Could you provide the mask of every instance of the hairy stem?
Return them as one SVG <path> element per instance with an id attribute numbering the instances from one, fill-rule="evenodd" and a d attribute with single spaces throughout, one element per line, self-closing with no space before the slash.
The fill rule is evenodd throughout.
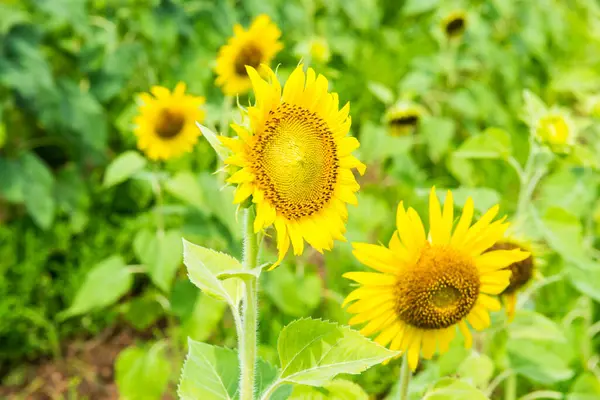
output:
<path id="1" fill-rule="evenodd" d="M 239 356 L 241 373 L 240 386 L 240 400 L 252 400 L 254 397 L 254 389 L 257 342 L 257 332 L 258 310 L 257 298 L 258 290 L 258 283 L 257 279 L 251 279 L 245 282 L 245 289 L 242 312 L 242 322 L 243 332 L 241 332 L 240 341 Z M 257 264 L 258 252 L 258 244 L 257 235 L 253 232 L 254 214 L 254 210 L 246 207 L 244 219 L 244 257 L 243 262 L 245 270 L 251 270 L 255 268 Z"/>
<path id="2" fill-rule="evenodd" d="M 408 392 L 409 384 L 411 376 L 411 372 L 408 363 L 408 355 L 406 352 L 403 356 L 402 366 L 400 374 L 399 399 L 402 400 L 408 400 Z"/>

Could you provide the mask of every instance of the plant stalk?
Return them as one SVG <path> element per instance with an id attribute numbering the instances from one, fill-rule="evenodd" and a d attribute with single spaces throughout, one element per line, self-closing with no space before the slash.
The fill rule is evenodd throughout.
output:
<path id="1" fill-rule="evenodd" d="M 408 355 L 406 352 L 403 356 L 402 366 L 400 374 L 399 393 L 399 400 L 408 400 L 408 390 L 411 377 L 411 372 L 408 363 Z"/>
<path id="2" fill-rule="evenodd" d="M 245 282 L 245 291 L 243 300 L 242 317 L 242 324 L 243 330 L 240 334 L 239 344 L 240 344 L 239 352 L 240 370 L 240 400 L 253 400 L 254 396 L 257 341 L 258 301 L 257 303 L 258 287 L 258 283 L 257 279 L 251 279 Z M 244 211 L 244 256 L 243 261 L 244 269 L 251 270 L 255 268 L 257 264 L 258 252 L 258 243 L 257 236 L 254 232 L 253 227 L 255 217 L 253 208 L 246 208 Z"/>
<path id="3" fill-rule="evenodd" d="M 507 400 L 516 400 L 517 396 L 517 377 L 516 373 L 514 373 L 509 376 L 505 382 L 505 392 L 504 399 Z"/>

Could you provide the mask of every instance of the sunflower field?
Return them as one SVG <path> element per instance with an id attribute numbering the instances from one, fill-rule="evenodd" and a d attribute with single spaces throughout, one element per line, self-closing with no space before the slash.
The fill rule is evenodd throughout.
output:
<path id="1" fill-rule="evenodd" d="M 12 399 L 247 400 L 261 399 L 600 400 L 600 2 L 587 0 L 0 0 L 0 398 Z"/>

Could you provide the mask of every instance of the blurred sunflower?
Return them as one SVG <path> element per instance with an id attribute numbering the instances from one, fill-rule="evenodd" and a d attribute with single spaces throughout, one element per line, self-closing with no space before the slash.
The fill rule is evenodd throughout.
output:
<path id="1" fill-rule="evenodd" d="M 135 127 L 134 132 L 138 139 L 138 148 L 143 151 L 151 160 L 167 160 L 187 152 L 191 151 L 201 133 L 196 125 L 196 121 L 202 122 L 204 118 L 204 111 L 199 107 L 206 102 L 204 97 L 185 95 L 186 84 L 179 82 L 173 91 L 161 86 L 155 86 L 151 88 L 151 94 L 145 93 L 139 95 L 142 103 L 139 107 L 139 113 L 135 118 Z"/>
<path id="2" fill-rule="evenodd" d="M 223 144 L 233 151 L 233 155 L 224 162 L 241 168 L 228 179 L 229 183 L 238 185 L 233 203 L 241 203 L 251 195 L 257 211 L 254 227 L 255 232 L 274 224 L 277 233 L 278 260 L 274 267 L 282 261 L 291 243 L 295 255 L 303 254 L 304 240 L 320 252 L 332 248 L 334 239 L 343 241 L 347 216 L 346 203 L 357 204 L 355 193 L 359 188 L 352 171 L 355 167 L 362 175 L 366 167 L 350 153 L 360 147 L 357 138 L 347 136 L 351 123 L 348 103 L 340 109 L 337 93 L 328 93 L 328 79 L 309 68 L 305 74 L 301 64 L 292 72 L 283 89 L 272 70 L 264 65 L 268 75 L 268 81 L 263 80 L 252 66 L 247 68 L 256 99 L 255 105 L 248 108 L 249 127 L 232 124 L 239 137 L 235 138 L 221 137 Z"/>
<path id="3" fill-rule="evenodd" d="M 414 103 L 403 102 L 399 102 L 387 110 L 384 117 L 384 121 L 388 126 L 390 134 L 394 136 L 403 136 L 411 133 L 415 130 L 424 114 L 424 108 Z"/>
<path id="4" fill-rule="evenodd" d="M 575 143 L 575 127 L 574 123 L 568 114 L 557 108 L 553 107 L 543 114 L 539 116 L 536 122 L 534 132 L 539 141 L 546 144 L 556 150 L 570 146 Z"/>
<path id="5" fill-rule="evenodd" d="M 457 10 L 450 13 L 443 18 L 441 22 L 441 26 L 442 30 L 447 38 L 451 39 L 460 37 L 466 29 L 467 23 L 467 17 L 466 13 L 462 10 Z"/>
<path id="6" fill-rule="evenodd" d="M 297 57 L 303 58 L 307 58 L 314 61 L 318 63 L 324 64 L 328 62 L 331 57 L 331 53 L 329 45 L 325 37 L 313 37 L 299 43 L 295 48 L 295 53 Z"/>
<path id="7" fill-rule="evenodd" d="M 216 84 L 221 87 L 226 96 L 246 93 L 252 86 L 246 70 L 246 66 L 250 66 L 256 69 L 262 64 L 269 64 L 275 56 L 283 47 L 282 43 L 278 41 L 281 33 L 277 26 L 272 22 L 268 16 L 263 14 L 254 19 L 249 29 L 245 30 L 239 23 L 234 26 L 234 36 L 220 49 L 215 70 L 217 74 Z"/>
<path id="8" fill-rule="evenodd" d="M 510 239 L 503 239 L 494 244 L 488 251 L 505 250 L 513 250 L 517 249 L 529 252 L 529 257 L 519 261 L 511 263 L 506 269 L 511 271 L 510 283 L 501 294 L 504 301 L 509 321 L 513 319 L 516 308 L 517 292 L 530 282 L 534 274 L 535 268 L 533 255 L 529 247 L 522 243 L 518 243 Z"/>
<path id="9" fill-rule="evenodd" d="M 519 249 L 485 251 L 501 239 L 509 224 L 504 219 L 492 222 L 500 209 L 497 205 L 488 210 L 475 224 L 471 225 L 474 208 L 472 199 L 468 198 L 460 218 L 453 233 L 453 197 L 449 190 L 442 210 L 433 187 L 429 201 L 429 235 L 427 236 L 421 219 L 414 209 L 405 210 L 402 201 L 398 207 L 396 220 L 397 228 L 389 243 L 389 247 L 364 243 L 353 243 L 354 254 L 358 260 L 379 272 L 349 272 L 343 276 L 362 285 L 349 294 L 343 305 L 356 301 L 347 310 L 356 315 L 348 321 L 352 325 L 367 323 L 360 332 L 366 336 L 380 332 L 375 341 L 394 350 L 407 352 L 409 365 L 412 370 L 416 368 L 421 350 L 424 358 L 430 359 L 437 349 L 442 353 L 447 351 L 458 326 L 465 339 L 465 347 L 471 347 L 472 340 L 467 321 L 475 330 L 481 330 L 490 325 L 489 310 L 495 311 L 501 308 L 499 301 L 491 296 L 503 292 L 510 282 L 511 271 L 504 269 L 511 264 L 526 259 L 530 254 Z"/>

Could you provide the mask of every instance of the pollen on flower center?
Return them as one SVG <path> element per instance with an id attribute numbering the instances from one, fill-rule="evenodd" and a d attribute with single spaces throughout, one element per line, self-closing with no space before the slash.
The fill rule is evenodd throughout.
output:
<path id="1" fill-rule="evenodd" d="M 250 66 L 257 69 L 263 59 L 263 55 L 261 49 L 255 45 L 250 43 L 241 48 L 235 59 L 234 63 L 234 67 L 237 75 L 247 77 L 246 66 Z"/>
<path id="2" fill-rule="evenodd" d="M 296 105 L 282 103 L 277 109 L 271 112 L 262 134 L 257 136 L 257 140 L 252 150 L 253 169 L 257 178 L 257 184 L 264 192 L 265 197 L 275 209 L 289 219 L 295 219 L 312 215 L 322 209 L 332 199 L 338 176 L 339 162 L 334 137 L 326 122 L 315 113 Z"/>
<path id="3" fill-rule="evenodd" d="M 170 139 L 178 135 L 181 131 L 185 123 L 185 117 L 179 113 L 167 109 L 163 109 L 158 116 L 157 121 L 155 126 L 155 130 L 157 135 L 164 139 Z"/>
<path id="4" fill-rule="evenodd" d="M 479 294 L 480 280 L 477 268 L 471 257 L 447 245 L 428 245 L 422 249 L 418 262 L 399 273 L 396 289 L 396 308 L 399 318 L 409 325 L 423 329 L 440 329 L 449 327 L 460 321 L 469 313 L 476 303 Z"/>

